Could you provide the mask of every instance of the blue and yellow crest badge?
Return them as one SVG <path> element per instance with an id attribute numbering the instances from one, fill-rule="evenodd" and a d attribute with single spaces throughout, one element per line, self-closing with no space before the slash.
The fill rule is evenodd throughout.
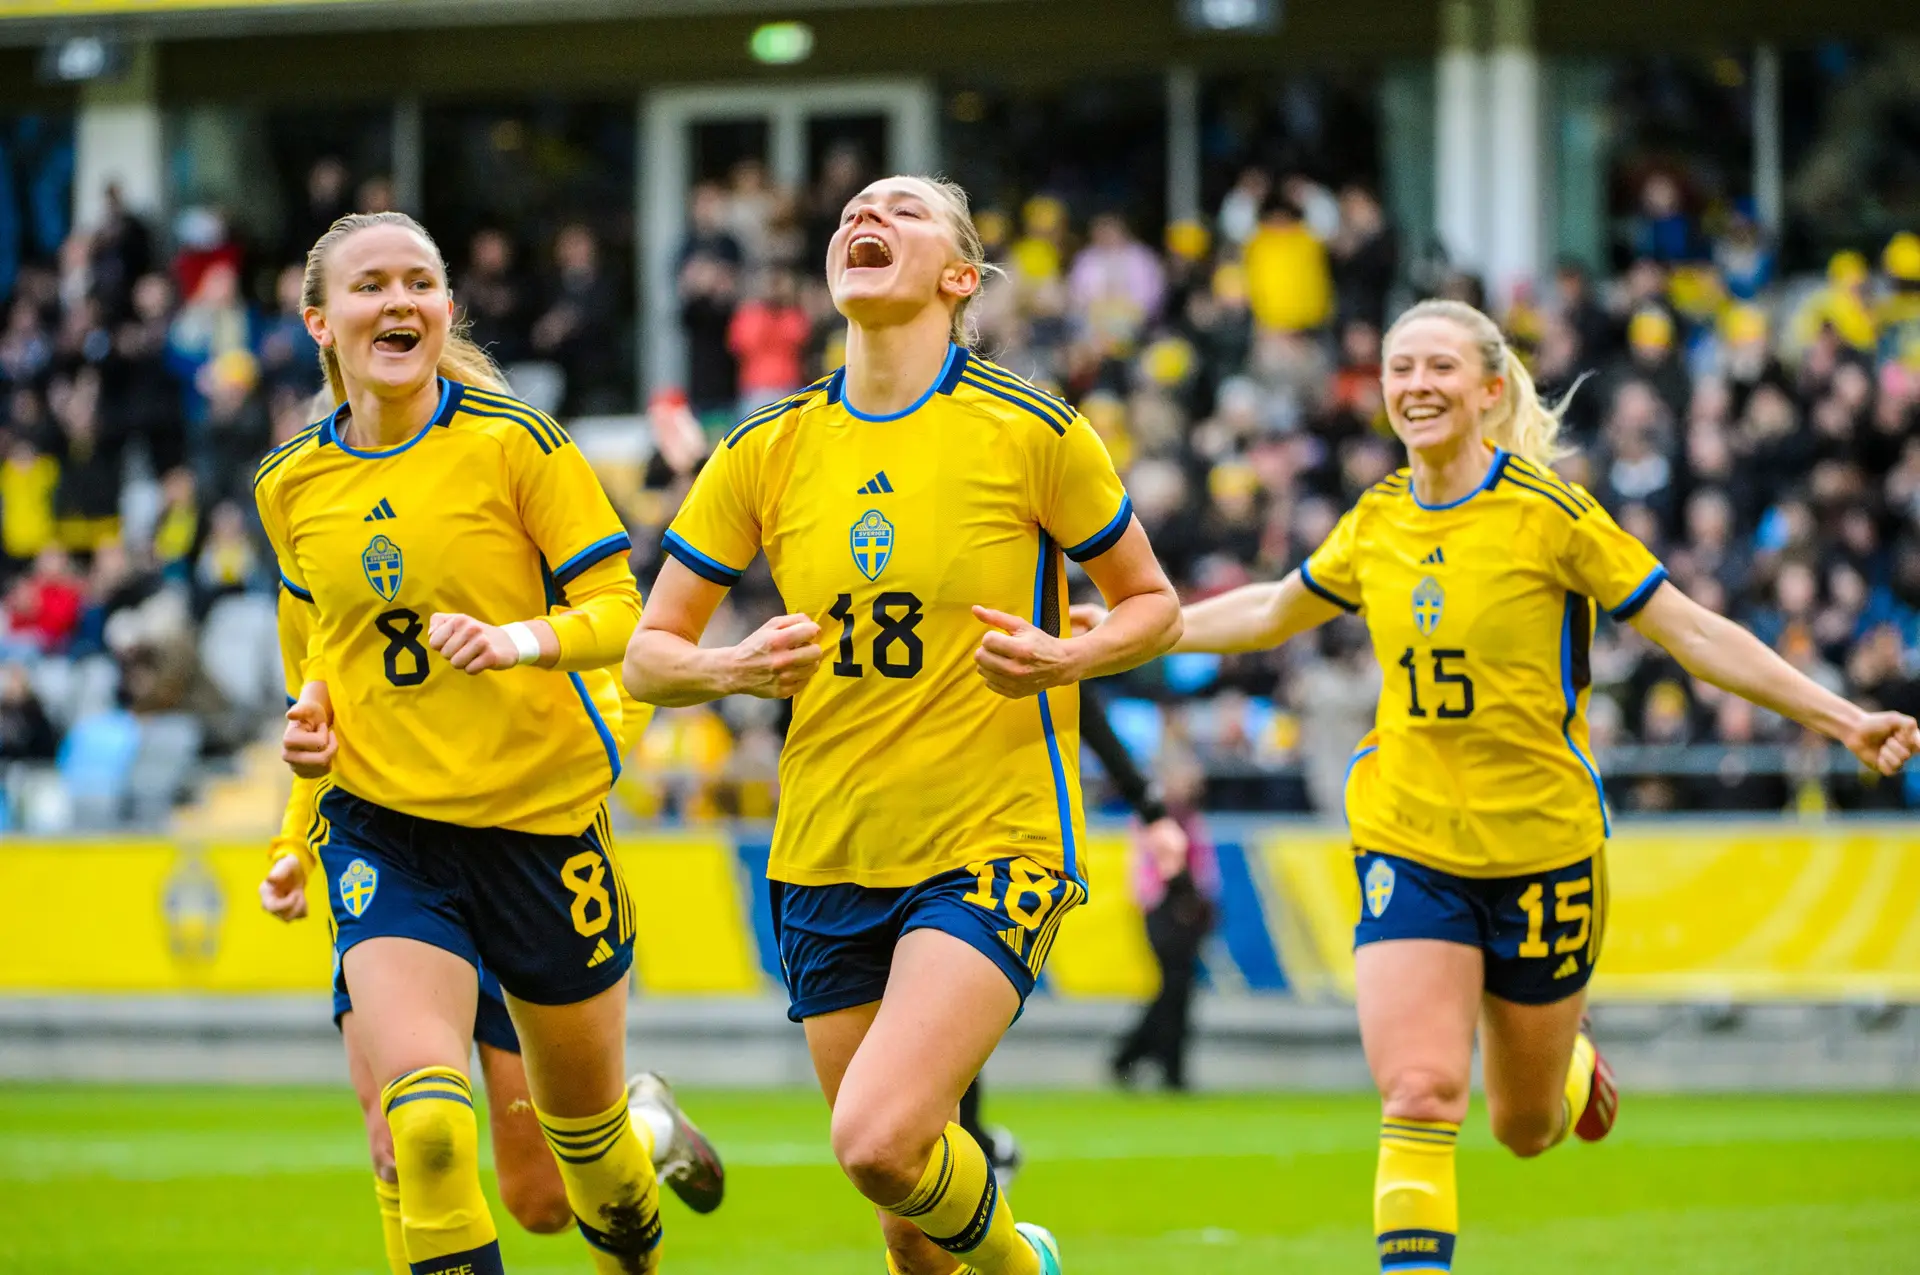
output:
<path id="1" fill-rule="evenodd" d="M 218 958 L 226 900 L 220 882 L 198 850 L 184 848 L 179 855 L 163 886 L 162 907 L 171 955 L 178 964 L 191 970 L 203 969 Z"/>
<path id="2" fill-rule="evenodd" d="M 364 859 L 355 858 L 342 873 L 338 880 L 339 894 L 343 907 L 355 918 L 362 916 L 373 900 L 378 887 L 378 871 Z"/>
<path id="3" fill-rule="evenodd" d="M 1444 589 L 1431 577 L 1425 577 L 1411 594 L 1414 623 L 1422 637 L 1431 637 L 1441 620 L 1444 607 Z"/>
<path id="4" fill-rule="evenodd" d="M 375 536 L 361 556 L 363 568 L 370 585 L 383 600 L 392 601 L 398 593 L 403 577 L 403 557 L 400 548 L 385 534 Z"/>
<path id="5" fill-rule="evenodd" d="M 1366 904 L 1372 916 L 1377 919 L 1382 915 L 1391 900 L 1396 880 L 1395 870 L 1383 859 L 1376 859 L 1367 871 L 1364 881 L 1364 895 Z"/>
<path id="6" fill-rule="evenodd" d="M 890 560 L 894 545 L 895 527 L 878 510 L 869 510 L 851 527 L 850 538 L 851 550 L 856 566 L 869 581 L 876 580 Z"/>

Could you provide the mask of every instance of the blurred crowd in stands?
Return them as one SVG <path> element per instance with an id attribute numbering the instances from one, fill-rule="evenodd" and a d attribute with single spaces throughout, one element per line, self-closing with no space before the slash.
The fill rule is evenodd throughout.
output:
<path id="1" fill-rule="evenodd" d="M 1495 313 L 1554 400 L 1569 394 L 1563 475 L 1586 485 L 1668 564 L 1681 588 L 1744 623 L 1815 679 L 1859 698 L 1914 712 L 1920 699 L 1920 237 L 1905 233 L 1834 256 L 1822 278 L 1777 279 L 1772 247 L 1744 204 L 1688 215 L 1670 174 L 1649 174 L 1626 232 L 1631 264 L 1608 279 L 1565 261 L 1548 277 L 1491 298 L 1473 274 L 1407 259 L 1374 191 L 1249 169 L 1204 224 L 1174 223 L 1155 244 L 1110 211 L 1072 208 L 1042 192 L 1013 207 L 975 209 L 992 258 L 1003 270 L 976 309 L 984 352 L 1074 402 L 1106 440 L 1164 564 L 1189 600 L 1287 573 L 1311 551 L 1357 494 L 1404 462 L 1386 422 L 1378 381 L 1382 335 L 1396 310 L 1423 295 L 1455 296 Z M 1214 808 L 1337 810 L 1348 751 L 1370 723 L 1379 675 L 1357 621 L 1343 621 L 1284 651 L 1235 659 L 1175 656 L 1113 681 L 1115 726 L 1146 757 L 1201 761 Z M 743 411 L 801 386 L 839 361 L 840 330 L 814 264 L 834 215 L 864 174 L 846 155 L 807 196 L 768 191 L 758 166 L 695 191 L 679 265 L 682 318 L 690 353 L 686 405 L 710 435 Z M 1826 773 L 1828 756 L 1786 723 L 1697 683 L 1630 629 L 1605 623 L 1595 641 L 1593 727 L 1619 806 L 1643 810 L 1905 805 L 1908 788 Z M 697 441 L 663 449 L 680 460 L 654 464 L 650 497 L 632 502 L 637 531 L 658 531 L 701 454 Z M 779 608 L 762 570 L 739 592 L 737 628 Z M 731 732 L 752 752 L 766 753 L 773 724 L 750 709 Z M 1680 758 L 1671 745 L 1732 745 Z M 643 572 L 658 536 L 637 536 Z M 655 400 L 656 429 L 675 403 Z"/>
<path id="2" fill-rule="evenodd" d="M 1493 298 L 1475 276 L 1405 254 L 1373 191 L 1249 169 L 1204 223 L 1174 223 L 1152 242 L 1120 216 L 1039 193 L 975 212 L 999 276 L 975 309 L 986 354 L 1072 400 L 1106 440 L 1163 562 L 1189 600 L 1291 571 L 1360 491 L 1401 464 L 1377 386 L 1383 331 L 1399 307 L 1423 295 L 1455 295 L 1495 313 L 1550 395 L 1571 393 L 1563 474 L 1588 486 L 1697 599 L 1740 620 L 1819 681 L 1889 708 L 1920 709 L 1920 237 L 1905 233 L 1834 256 L 1822 276 L 1783 278 L 1750 208 L 1688 212 L 1658 172 L 1642 185 L 1626 269 L 1602 278 L 1575 264 Z M 308 180 L 309 205 L 277 245 L 238 242 L 216 209 L 187 209 L 162 229 L 131 215 L 111 191 L 99 223 L 77 228 L 52 260 L 26 262 L 0 306 L 0 760 L 7 762 L 6 825 L 43 829 L 159 821 L 211 761 L 271 735 L 282 693 L 272 626 L 277 575 L 253 515 L 249 481 L 257 456 L 307 423 L 319 377 L 297 305 L 303 248 L 341 211 L 386 206 L 391 188 L 323 160 Z M 676 269 L 688 378 L 655 391 L 644 417 L 604 423 L 599 436 L 645 434 L 647 445 L 611 448 L 603 477 L 634 531 L 642 586 L 657 568 L 659 537 L 712 439 L 743 412 L 797 389 L 840 362 L 843 336 L 817 267 L 841 206 L 868 178 L 857 151 L 837 150 L 808 191 L 778 190 L 754 161 L 694 191 Z M 1358 621 L 1341 621 L 1280 652 L 1230 659 L 1170 656 L 1108 686 L 1120 735 L 1156 765 L 1204 767 L 1214 808 L 1336 811 L 1347 752 L 1369 723 L 1379 678 Z M 1826 757 L 1786 724 L 1697 684 L 1629 629 L 1603 623 L 1595 640 L 1593 732 L 1620 807 L 1642 810 L 1904 805 L 1910 789 L 1826 772 Z M 465 315 L 525 398 L 575 419 L 632 398 L 625 301 L 584 223 L 530 246 L 502 225 L 445 247 Z M 660 714 L 626 796 L 640 813 L 769 815 L 781 708 L 746 701 Z M 780 606 L 761 565 L 715 620 L 716 637 L 744 631 Z"/>

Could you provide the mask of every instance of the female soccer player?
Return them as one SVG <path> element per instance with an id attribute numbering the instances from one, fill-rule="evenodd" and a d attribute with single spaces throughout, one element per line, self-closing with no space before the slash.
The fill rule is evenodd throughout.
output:
<path id="1" fill-rule="evenodd" d="M 1453 1143 L 1466 1112 L 1475 1026 L 1479 1025 L 1486 1097 L 1495 1137 L 1521 1157 L 1538 1155 L 1573 1134 L 1595 1141 L 1611 1128 L 1618 1096 L 1583 1026 L 1585 991 L 1605 928 L 1607 808 L 1587 742 L 1588 649 L 1596 607 L 1666 648 L 1689 673 L 1842 742 L 1868 766 L 1892 775 L 1920 746 L 1913 718 L 1863 711 L 1805 678 L 1743 629 L 1686 598 L 1656 559 L 1583 490 L 1551 473 L 1559 424 L 1489 318 L 1461 302 L 1426 301 L 1410 309 L 1387 333 L 1383 382 L 1390 418 L 1412 464 L 1362 495 L 1320 548 L 1279 584 L 1248 585 L 1185 609 L 1184 651 L 1241 652 L 1273 647 L 1346 611 L 1364 614 L 1386 680 L 1374 730 L 1353 755 L 1346 797 L 1363 903 L 1356 934 L 1356 989 L 1364 1047 L 1384 1104 L 1374 1206 L 1381 1270 L 1450 1270 L 1457 1228 Z"/>
<path id="2" fill-rule="evenodd" d="M 485 1078 L 495 1171 L 503 1204 L 518 1223 L 533 1234 L 552 1234 L 575 1221 L 556 1164 L 533 1114 L 519 1042 L 497 980 L 482 969 L 472 1036 Z M 351 1000 L 336 970 L 333 1015 L 347 1051 L 350 1078 L 366 1125 L 386 1257 L 393 1275 L 409 1275 L 410 1264 L 405 1251 L 391 1133 L 379 1101 L 380 1089 L 360 1040 Z M 307 916 L 307 879 L 319 866 L 318 852 L 308 841 L 325 827 L 316 807 L 322 780 L 295 778 L 279 831 L 269 846 L 269 871 L 259 890 L 264 910 L 286 922 Z M 302 672 L 310 637 L 312 607 L 282 589 L 278 604 L 280 640 L 291 700 L 306 682 Z M 624 757 L 652 717 L 652 709 L 624 697 L 609 670 L 584 673 L 605 716 L 620 723 L 616 733 Z M 630 1112 L 645 1122 L 661 1079 L 644 1073 L 629 1079 Z M 655 1140 L 655 1170 L 670 1183 L 698 1171 L 692 1160 L 661 1162 L 676 1142 L 670 1137 Z M 319 410 L 331 410 L 330 398 Z"/>
<path id="3" fill-rule="evenodd" d="M 736 693 L 794 698 L 771 861 L 774 921 L 793 1005 L 832 1111 L 832 1147 L 847 1176 L 879 1209 L 894 1271 L 943 1275 L 961 1264 L 983 1275 L 1057 1273 L 1056 1244 L 1040 1227 L 1014 1224 L 979 1145 L 952 1121 L 957 1101 L 1023 1005 L 1066 911 L 1082 900 L 1076 681 L 1138 664 L 1166 649 L 1177 633 L 1178 607 L 1098 437 L 1081 416 L 967 349 L 966 308 L 979 289 L 985 256 L 959 187 L 900 176 L 873 183 L 846 206 L 826 260 L 828 285 L 849 326 L 844 369 L 746 418 L 715 450 L 665 537 L 669 553 L 624 664 L 627 688 L 641 701 L 682 706 Z M 730 648 L 701 648 L 697 642 L 722 596 L 763 549 L 781 595 L 793 609 Z M 1065 555 L 1080 563 L 1114 609 L 1099 633 L 1065 639 Z"/>
<path id="4" fill-rule="evenodd" d="M 585 460 L 556 423 L 494 389 L 486 356 L 451 330 L 452 304 L 438 247 L 412 219 L 389 213 L 341 218 L 308 254 L 304 314 L 339 409 L 264 458 L 255 497 L 289 593 L 314 608 L 303 690 L 289 713 L 283 753 L 298 775 L 326 778 L 314 841 L 328 878 L 340 973 L 393 1140 L 405 1246 L 414 1275 L 502 1270 L 495 1230 L 479 1188 L 475 1123 L 465 1070 L 481 965 L 498 978 L 522 1042 L 529 1091 L 580 1229 L 603 1273 L 654 1270 L 661 1227 L 648 1141 L 688 1139 L 700 1168 L 680 1191 L 718 1201 L 719 1165 L 663 1093 L 657 1130 L 634 1131 L 621 1073 L 633 910 L 603 836 L 602 805 L 620 764 L 615 738 L 580 673 L 615 663 L 639 608 L 623 529 Z"/>

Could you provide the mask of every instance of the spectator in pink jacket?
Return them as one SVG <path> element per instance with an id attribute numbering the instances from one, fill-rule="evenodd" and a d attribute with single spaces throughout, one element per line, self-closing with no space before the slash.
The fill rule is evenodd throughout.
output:
<path id="1" fill-rule="evenodd" d="M 797 281 L 791 271 L 770 270 L 754 297 L 738 307 L 728 328 L 728 346 L 737 361 L 741 416 L 794 392 L 806 385 L 802 354 L 810 333 L 810 321 L 799 302 Z"/>

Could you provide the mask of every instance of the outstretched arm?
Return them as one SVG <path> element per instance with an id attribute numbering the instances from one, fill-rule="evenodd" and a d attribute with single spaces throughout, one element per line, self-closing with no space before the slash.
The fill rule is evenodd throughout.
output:
<path id="1" fill-rule="evenodd" d="M 1667 650 L 1688 673 L 1795 721 L 1845 745 L 1861 762 L 1883 774 L 1895 774 L 1920 747 L 1920 731 L 1912 717 L 1890 712 L 1869 713 L 1807 678 L 1745 629 L 1693 601 L 1671 583 L 1663 583 L 1630 622 L 1641 633 Z"/>
<path id="2" fill-rule="evenodd" d="M 1297 569 L 1279 582 L 1246 585 L 1183 608 L 1184 633 L 1174 649 L 1183 652 L 1240 653 L 1273 648 L 1342 614 L 1342 608 L 1306 588 Z"/>

